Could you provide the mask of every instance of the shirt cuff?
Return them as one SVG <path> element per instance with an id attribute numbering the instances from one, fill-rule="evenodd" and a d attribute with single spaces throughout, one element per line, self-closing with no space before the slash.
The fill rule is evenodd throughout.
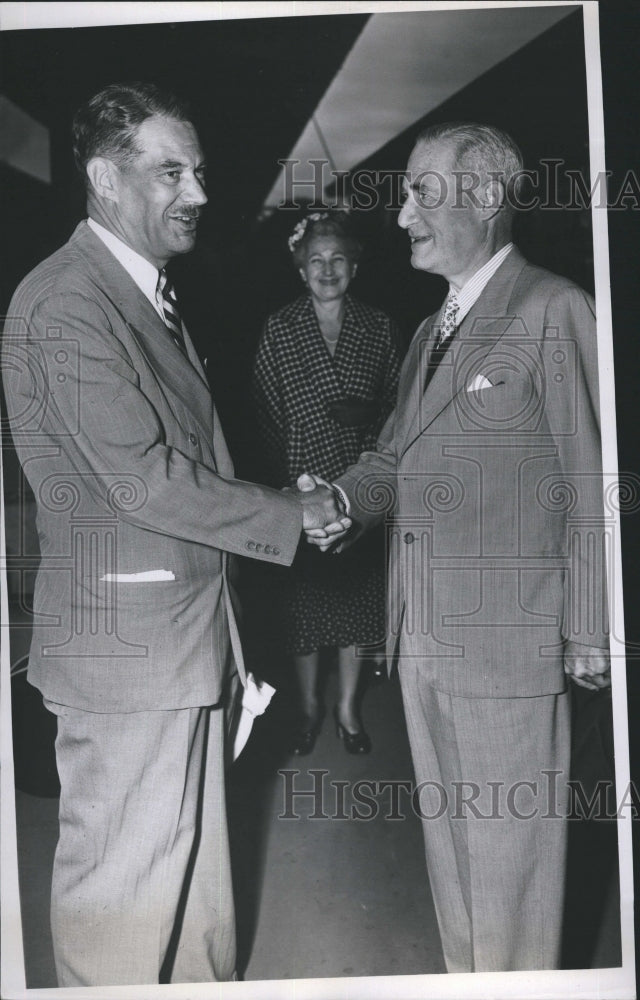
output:
<path id="1" fill-rule="evenodd" d="M 346 493 L 342 489 L 342 488 L 334 483 L 332 483 L 332 488 L 337 495 L 343 508 L 343 512 L 346 516 L 350 516 L 351 507 L 349 499 Z"/>

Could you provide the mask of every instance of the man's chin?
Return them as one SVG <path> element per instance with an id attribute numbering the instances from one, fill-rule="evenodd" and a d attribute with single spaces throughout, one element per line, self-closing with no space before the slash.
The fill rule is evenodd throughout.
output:
<path id="1" fill-rule="evenodd" d="M 411 257 L 411 266 L 415 269 L 429 271 L 433 271 L 433 266 L 426 257 L 427 256 L 413 253 Z"/>
<path id="2" fill-rule="evenodd" d="M 176 241 L 172 250 L 172 255 L 177 255 L 189 253 L 193 250 L 196 244 L 196 236 L 195 232 L 192 234 L 186 234 L 178 241 Z"/>

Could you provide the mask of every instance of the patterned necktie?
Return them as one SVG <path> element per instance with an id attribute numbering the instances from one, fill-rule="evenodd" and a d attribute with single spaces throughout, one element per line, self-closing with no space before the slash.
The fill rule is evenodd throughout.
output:
<path id="1" fill-rule="evenodd" d="M 435 346 L 438 348 L 450 337 L 457 327 L 457 316 L 459 309 L 459 304 L 456 296 L 454 292 L 449 292 L 446 299 L 439 331 Z"/>
<path id="2" fill-rule="evenodd" d="M 429 357 L 423 388 L 423 392 L 427 389 L 449 347 L 454 332 L 457 326 L 457 317 L 459 306 L 455 293 L 450 292 L 446 299 L 441 322 L 434 346 Z"/>
<path id="3" fill-rule="evenodd" d="M 175 291 L 164 268 L 159 273 L 157 292 L 160 303 L 162 307 L 165 323 L 171 334 L 174 341 L 185 357 L 188 357 L 186 346 L 182 330 L 182 323 L 178 309 Z"/>

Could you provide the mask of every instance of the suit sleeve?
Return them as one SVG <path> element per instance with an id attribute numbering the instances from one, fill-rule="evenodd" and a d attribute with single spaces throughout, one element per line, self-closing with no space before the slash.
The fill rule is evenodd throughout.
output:
<path id="1" fill-rule="evenodd" d="M 262 486 L 223 477 L 170 444 L 158 414 L 140 386 L 140 378 L 120 340 L 113 334 L 108 318 L 91 298 L 75 293 L 48 296 L 35 306 L 27 336 L 28 367 L 21 373 L 9 373 L 7 397 L 21 436 L 31 447 L 56 446 L 63 448 L 76 471 L 86 477 L 86 487 L 100 503 L 108 495 L 108 477 L 131 475 L 144 484 L 145 500 L 136 510 L 118 509 L 118 516 L 139 527 L 237 554 L 289 565 L 294 558 L 302 525 L 301 507 L 296 499 Z M 51 329 L 60 329 L 66 339 L 75 340 L 79 346 L 79 366 L 67 374 L 64 385 L 48 383 L 45 372 L 55 370 L 46 356 L 60 350 L 60 341 L 47 335 Z M 34 395 L 34 383 L 46 402 L 27 425 L 15 415 L 29 412 L 29 401 Z"/>
<path id="2" fill-rule="evenodd" d="M 557 448 L 563 475 L 567 507 L 567 526 L 568 566 L 565 591 L 565 608 L 562 630 L 563 637 L 582 644 L 606 648 L 608 644 L 608 622 L 601 436 L 600 432 L 596 320 L 592 298 L 573 285 L 556 293 L 548 300 L 544 321 L 543 358 L 547 396 L 545 411 Z"/>

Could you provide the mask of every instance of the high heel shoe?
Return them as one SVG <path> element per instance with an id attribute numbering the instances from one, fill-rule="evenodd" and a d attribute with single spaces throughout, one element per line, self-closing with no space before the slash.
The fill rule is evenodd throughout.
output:
<path id="1" fill-rule="evenodd" d="M 339 719 L 337 706 L 334 706 L 333 713 L 336 726 L 336 731 L 337 737 L 343 741 L 346 751 L 351 754 L 368 754 L 371 750 L 371 741 L 367 733 L 362 729 L 356 733 L 349 732 L 342 724 Z"/>
<path id="2" fill-rule="evenodd" d="M 320 713 L 314 721 L 308 716 L 304 716 L 302 722 L 294 734 L 290 746 L 290 751 L 294 754 L 302 756 L 310 754 L 314 748 L 320 730 L 324 713 Z"/>

